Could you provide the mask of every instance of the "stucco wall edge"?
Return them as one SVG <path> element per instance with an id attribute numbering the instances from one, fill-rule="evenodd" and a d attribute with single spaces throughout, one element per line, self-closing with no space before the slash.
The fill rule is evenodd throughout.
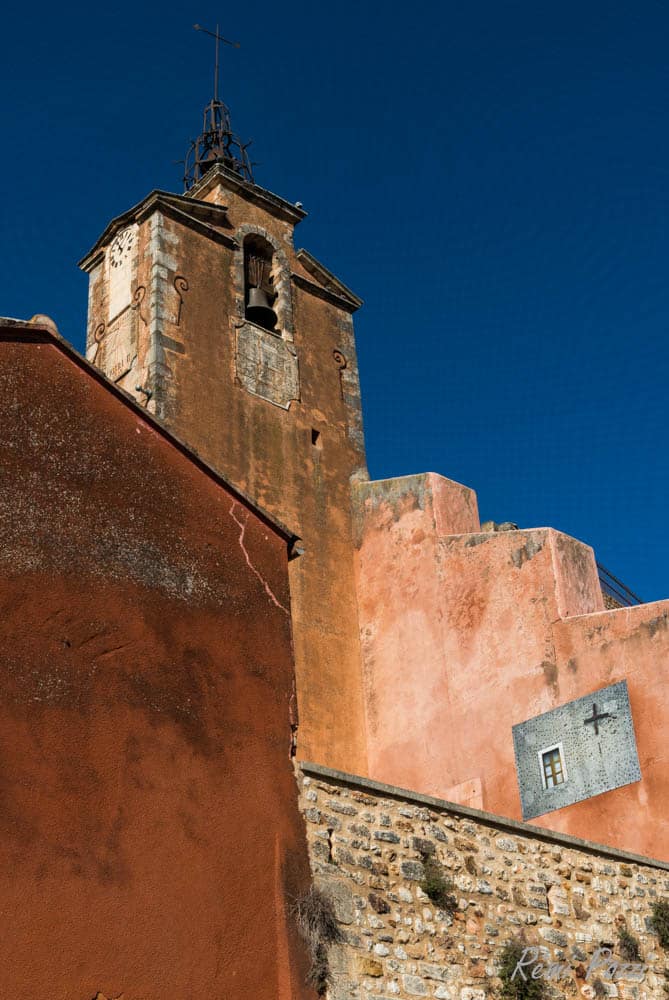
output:
<path id="1" fill-rule="evenodd" d="M 669 598 L 665 598 L 656 601 L 646 602 L 636 605 L 607 609 L 565 617 L 558 620 L 554 625 L 568 624 L 586 619 L 604 618 L 604 616 L 614 616 L 632 618 L 638 617 L 641 618 L 644 614 L 652 613 L 653 609 L 658 609 L 662 612 L 669 611 Z M 603 620 L 613 620 L 608 617 Z"/>
<path id="2" fill-rule="evenodd" d="M 197 451 L 170 430 L 161 419 L 139 404 L 134 396 L 115 383 L 75 348 L 61 334 L 42 325 L 0 316 L 0 341 L 45 345 L 55 348 L 86 375 L 103 388 L 107 390 L 170 445 L 178 451 L 204 474 L 216 482 L 246 506 L 288 544 L 290 550 L 299 536 L 295 531 L 285 525 L 230 482 L 224 475 L 204 460 Z"/>

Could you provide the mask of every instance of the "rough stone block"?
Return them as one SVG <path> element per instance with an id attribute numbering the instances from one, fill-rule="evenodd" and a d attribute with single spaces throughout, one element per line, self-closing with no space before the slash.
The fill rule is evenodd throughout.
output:
<path id="1" fill-rule="evenodd" d="M 359 958 L 358 964 L 358 968 L 361 975 L 369 976 L 375 978 L 383 977 L 383 967 L 382 963 L 369 957 Z"/>
<path id="2" fill-rule="evenodd" d="M 402 984 L 405 991 L 406 992 L 413 996 L 425 996 L 429 993 L 426 984 L 420 977 L 413 975 L 402 975 Z"/>

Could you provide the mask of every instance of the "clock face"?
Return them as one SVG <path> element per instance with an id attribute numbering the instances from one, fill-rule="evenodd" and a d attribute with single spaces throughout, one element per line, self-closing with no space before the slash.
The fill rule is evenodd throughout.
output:
<path id="1" fill-rule="evenodd" d="M 133 247 L 135 239 L 135 234 L 132 228 L 127 228 L 116 235 L 111 245 L 110 252 L 110 262 L 112 267 L 117 268 L 121 266 L 129 257 Z"/>

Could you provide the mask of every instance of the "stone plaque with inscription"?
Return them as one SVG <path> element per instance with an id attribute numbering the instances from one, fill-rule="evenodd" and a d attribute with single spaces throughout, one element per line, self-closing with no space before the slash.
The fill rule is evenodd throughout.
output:
<path id="1" fill-rule="evenodd" d="M 236 374 L 241 384 L 250 392 L 284 409 L 288 409 L 292 400 L 299 400 L 299 374 L 298 361 L 294 347 L 281 338 L 251 323 L 246 323 L 237 329 L 236 352 Z"/>
<path id="2" fill-rule="evenodd" d="M 640 780 L 641 776 L 627 685 L 624 680 L 514 726 L 513 737 L 518 780 L 524 820 L 529 819 Z"/>
<path id="3" fill-rule="evenodd" d="M 100 343 L 95 360 L 96 365 L 113 381 L 117 381 L 130 371 L 137 357 L 138 331 L 138 316 L 137 311 L 128 307 L 122 314 L 109 324 Z"/>

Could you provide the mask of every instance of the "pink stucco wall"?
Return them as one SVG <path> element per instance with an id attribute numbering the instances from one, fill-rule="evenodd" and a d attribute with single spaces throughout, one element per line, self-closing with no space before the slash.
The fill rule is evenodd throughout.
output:
<path id="1" fill-rule="evenodd" d="M 667 758 L 658 735 L 669 720 L 669 695 L 660 680 L 667 658 L 669 603 L 623 611 L 604 612 L 593 549 L 551 528 L 481 534 L 474 492 L 433 474 L 356 485 L 355 490 L 357 577 L 371 777 L 520 819 L 521 815 L 511 726 L 623 678 L 630 689 L 643 781 L 538 818 L 537 824 L 659 857 L 669 857 L 669 838 L 662 808 Z M 642 804 L 646 816 L 643 824 L 632 817 Z"/>
<path id="2" fill-rule="evenodd" d="M 641 781 L 550 814 L 550 824 L 541 819 L 538 823 L 565 832 L 591 829 L 597 833 L 596 839 L 665 860 L 669 859 L 669 746 L 669 600 L 574 618 L 554 623 L 553 634 L 557 658 L 560 702 L 569 701 L 597 688 L 627 679 L 642 777 Z"/>

